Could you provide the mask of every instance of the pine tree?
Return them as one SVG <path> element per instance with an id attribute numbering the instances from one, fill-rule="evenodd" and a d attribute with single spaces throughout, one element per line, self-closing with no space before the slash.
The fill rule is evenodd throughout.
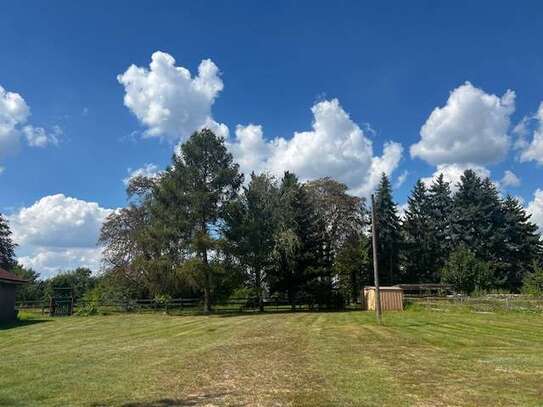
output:
<path id="1" fill-rule="evenodd" d="M 452 235 L 454 247 L 465 246 L 479 259 L 489 263 L 491 273 L 488 276 L 493 280 L 484 284 L 490 287 L 503 286 L 505 279 L 504 265 L 502 259 L 505 238 L 504 233 L 504 223 L 500 197 L 494 184 L 487 178 L 482 180 L 471 170 L 466 170 L 461 177 L 458 190 L 454 197 L 454 206 L 452 220 Z"/>
<path id="2" fill-rule="evenodd" d="M 152 219 L 149 235 L 153 237 L 150 241 L 155 244 L 162 259 L 153 262 L 157 267 L 173 269 L 183 261 L 181 272 L 192 279 L 196 285 L 202 289 L 204 294 L 204 311 L 211 311 L 213 282 L 212 280 L 213 268 L 209 258 L 209 251 L 219 249 L 217 238 L 227 203 L 235 198 L 243 180 L 243 176 L 239 172 L 239 166 L 233 162 L 233 157 L 227 150 L 223 139 L 207 129 L 195 133 L 182 145 L 180 154 L 174 156 L 173 165 L 162 178 L 153 194 L 151 215 Z"/>
<path id="3" fill-rule="evenodd" d="M 279 192 L 274 178 L 266 174 L 256 175 L 252 172 L 250 182 L 239 199 L 231 202 L 225 214 L 225 221 L 224 234 L 228 242 L 230 249 L 246 269 L 250 280 L 250 284 L 255 290 L 259 307 L 263 312 L 263 289 L 267 279 L 267 274 L 273 263 L 273 251 L 275 243 L 274 239 L 278 221 L 278 196 Z"/>
<path id="4" fill-rule="evenodd" d="M 425 186 L 421 180 L 418 180 L 408 199 L 408 207 L 405 213 L 405 218 L 403 222 L 404 240 L 403 244 L 404 278 L 406 282 L 413 283 L 432 282 L 434 275 L 435 260 L 432 250 L 432 239 L 430 199 Z"/>
<path id="5" fill-rule="evenodd" d="M 8 222 L 0 212 L 0 267 L 4 269 L 9 270 L 16 265 L 15 252 L 16 244 L 13 242 L 11 236 L 12 234 Z"/>
<path id="6" fill-rule="evenodd" d="M 451 194 L 450 184 L 444 180 L 443 174 L 440 174 L 432 183 L 428 191 L 430 211 L 430 248 L 434 262 L 432 269 L 432 273 L 429 277 L 429 282 L 436 282 L 440 281 L 439 272 L 446 262 L 449 257 L 452 245 L 451 236 L 451 223 L 453 204 L 453 200 Z"/>
<path id="7" fill-rule="evenodd" d="M 530 221 L 531 215 L 527 214 L 526 210 L 518 200 L 510 195 L 507 195 L 503 202 L 502 206 L 504 225 L 504 232 L 503 234 L 505 239 L 502 252 L 502 260 L 505 270 L 504 269 L 505 278 L 504 287 L 514 291 L 520 291 L 524 277 L 530 272 L 534 263 L 541 259 L 543 248 L 537 226 Z"/>
<path id="8" fill-rule="evenodd" d="M 383 173 L 378 187 L 376 193 L 376 197 L 375 201 L 378 226 L 378 256 L 380 280 L 384 284 L 395 284 L 401 281 L 400 271 L 399 256 L 401 241 L 401 227 L 398 213 L 397 204 L 393 201 L 391 184 L 387 176 Z"/>
<path id="9" fill-rule="evenodd" d="M 280 193 L 280 218 L 275 240 L 275 250 L 276 266 L 271 277 L 272 288 L 281 292 L 286 292 L 290 304 L 294 309 L 297 298 L 307 287 L 310 281 L 330 273 L 329 254 L 324 243 L 324 224 L 319 218 L 315 207 L 303 185 L 298 180 L 295 175 L 286 171 L 281 182 Z"/>

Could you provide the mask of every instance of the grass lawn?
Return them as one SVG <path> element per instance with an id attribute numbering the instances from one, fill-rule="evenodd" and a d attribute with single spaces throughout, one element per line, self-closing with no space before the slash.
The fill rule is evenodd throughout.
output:
<path id="1" fill-rule="evenodd" d="M 386 313 L 384 326 L 376 326 L 373 314 L 364 312 L 319 313 L 250 314 L 231 316 L 170 316 L 159 314 L 123 314 L 89 317 L 67 317 L 41 321 L 29 320 L 13 327 L 0 328 L 0 405 L 19 406 L 200 406 L 228 405 L 265 406 L 403 406 L 440 406 L 444 405 L 479 406 L 543 405 L 543 316 L 516 313 L 502 314 L 481 314 L 455 310 L 443 312 L 412 309 L 401 313 Z"/>

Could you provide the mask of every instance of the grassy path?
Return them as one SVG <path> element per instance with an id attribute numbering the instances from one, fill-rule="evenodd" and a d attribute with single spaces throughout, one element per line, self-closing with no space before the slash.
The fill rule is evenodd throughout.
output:
<path id="1" fill-rule="evenodd" d="M 167 316 L 157 314 L 59 318 L 0 330 L 0 405 L 80 406 L 211 406 L 215 405 L 278 406 L 365 406 L 436 406 L 445 405 L 532 406 L 543 405 L 543 318 L 537 315 L 414 311 L 386 315 L 384 327 L 375 326 L 373 315 L 363 312 L 276 314 L 228 316 Z"/>

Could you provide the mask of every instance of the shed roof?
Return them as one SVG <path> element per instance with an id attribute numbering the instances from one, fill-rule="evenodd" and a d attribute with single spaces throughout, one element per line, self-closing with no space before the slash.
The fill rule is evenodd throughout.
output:
<path id="1" fill-rule="evenodd" d="M 13 273 L 7 271 L 1 268 L 0 269 L 0 283 L 17 284 L 23 284 L 28 282 L 28 280 L 23 279 L 19 277 Z"/>

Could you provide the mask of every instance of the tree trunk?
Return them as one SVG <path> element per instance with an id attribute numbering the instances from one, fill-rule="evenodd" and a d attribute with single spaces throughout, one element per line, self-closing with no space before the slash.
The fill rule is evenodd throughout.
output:
<path id="1" fill-rule="evenodd" d="M 209 268 L 208 258 L 207 253 L 207 249 L 202 250 L 202 261 L 204 265 L 205 273 L 204 299 L 204 312 L 209 314 L 212 310 L 211 285 L 211 274 Z"/>
<path id="2" fill-rule="evenodd" d="M 264 311 L 263 297 L 262 292 L 261 276 L 261 272 L 260 269 L 256 268 L 255 269 L 255 285 L 257 296 L 257 300 L 260 313 Z"/>

